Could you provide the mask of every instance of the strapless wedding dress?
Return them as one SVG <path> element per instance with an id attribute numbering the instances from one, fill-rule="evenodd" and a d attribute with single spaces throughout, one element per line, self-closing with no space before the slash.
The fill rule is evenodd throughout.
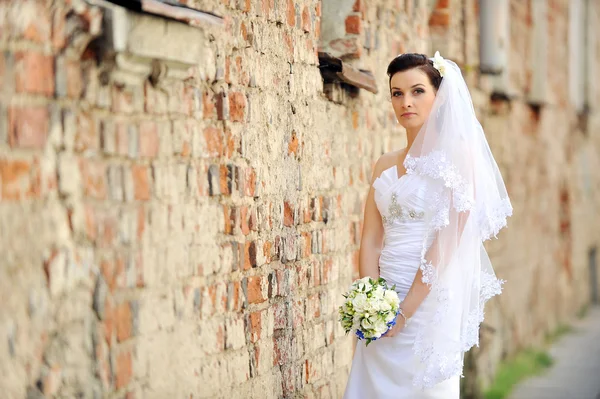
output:
<path id="1" fill-rule="evenodd" d="M 426 194 L 426 186 L 422 176 L 408 173 L 398 178 L 397 167 L 393 166 L 383 172 L 373 183 L 375 190 L 375 201 L 382 218 L 384 229 L 384 244 L 379 260 L 380 276 L 386 279 L 389 286 L 395 285 L 401 301 L 406 296 L 419 267 L 422 245 L 427 229 L 424 212 L 428 207 L 427 201 L 432 201 Z M 377 339 L 366 346 L 364 341 L 357 341 L 350 374 L 343 399 L 459 399 L 459 376 L 453 377 L 425 390 L 413 386 L 413 378 L 418 360 L 414 354 L 412 348 L 416 334 L 423 322 L 421 313 L 418 309 L 411 319 L 409 325 L 394 337 Z"/>

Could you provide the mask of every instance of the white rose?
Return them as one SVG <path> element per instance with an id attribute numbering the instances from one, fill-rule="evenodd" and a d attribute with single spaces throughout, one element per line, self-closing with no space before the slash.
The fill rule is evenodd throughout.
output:
<path id="1" fill-rule="evenodd" d="M 385 333 L 388 329 L 388 327 L 384 319 L 379 318 L 374 324 L 374 328 L 377 335 L 380 336 Z"/>
<path id="2" fill-rule="evenodd" d="M 396 317 L 395 313 L 391 312 L 389 312 L 386 316 L 385 320 L 387 324 L 388 323 L 391 322 Z"/>
<path id="3" fill-rule="evenodd" d="M 373 298 L 369 298 L 367 301 L 367 303 L 364 309 L 370 313 L 374 313 L 373 314 L 377 313 L 380 309 L 379 307 L 380 303 L 381 302 L 373 300 Z"/>
<path id="4" fill-rule="evenodd" d="M 367 317 L 363 319 L 361 323 L 361 327 L 365 330 L 369 330 L 373 328 L 373 324 L 372 320 L 368 317 Z"/>
<path id="5" fill-rule="evenodd" d="M 392 306 L 386 301 L 383 301 L 379 302 L 379 311 L 388 312 L 390 312 L 391 314 Z"/>
<path id="6" fill-rule="evenodd" d="M 368 304 L 367 298 L 366 294 L 362 293 L 358 293 L 352 300 L 352 305 L 354 309 L 357 313 L 361 313 L 364 311 Z"/>
<path id="7" fill-rule="evenodd" d="M 397 293 L 393 290 L 386 290 L 384 294 L 384 299 L 393 309 L 397 309 L 399 305 L 400 301 Z"/>
<path id="8" fill-rule="evenodd" d="M 373 290 L 371 298 L 374 300 L 378 301 L 382 301 L 383 300 L 385 291 L 382 286 L 379 285 Z"/>
<path id="9" fill-rule="evenodd" d="M 433 66 L 439 71 L 441 76 L 443 77 L 445 73 L 446 68 L 446 64 L 444 59 L 440 54 L 437 50 L 433 58 Z"/>

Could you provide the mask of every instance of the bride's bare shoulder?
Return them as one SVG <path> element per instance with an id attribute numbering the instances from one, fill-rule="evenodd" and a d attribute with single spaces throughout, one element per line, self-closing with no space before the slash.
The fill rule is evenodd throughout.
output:
<path id="1" fill-rule="evenodd" d="M 381 155 L 376 162 L 373 171 L 373 180 L 381 175 L 383 171 L 392 167 L 398 165 L 400 159 L 403 158 L 407 148 L 403 148 L 403 149 L 387 152 Z"/>

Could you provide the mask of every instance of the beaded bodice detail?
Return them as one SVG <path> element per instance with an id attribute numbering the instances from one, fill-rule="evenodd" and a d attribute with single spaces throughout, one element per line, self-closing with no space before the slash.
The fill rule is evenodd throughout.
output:
<path id="1" fill-rule="evenodd" d="M 393 192 L 390 197 L 390 203 L 387 209 L 387 215 L 382 215 L 382 220 L 384 225 L 391 225 L 397 220 L 403 221 L 412 220 L 423 219 L 426 214 L 422 211 L 418 211 L 410 207 L 404 206 L 397 202 L 398 198 L 398 194 L 395 192 Z"/>

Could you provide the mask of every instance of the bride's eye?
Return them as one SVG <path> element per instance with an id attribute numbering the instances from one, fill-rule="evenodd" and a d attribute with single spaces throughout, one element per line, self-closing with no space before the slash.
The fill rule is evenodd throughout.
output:
<path id="1" fill-rule="evenodd" d="M 415 92 L 415 93 L 420 94 L 426 93 L 425 92 L 423 89 L 419 88 L 420 89 L 416 89 Z"/>
<path id="2" fill-rule="evenodd" d="M 394 97 L 397 97 L 402 95 L 402 93 L 398 91 L 396 91 L 392 93 L 393 98 Z"/>

